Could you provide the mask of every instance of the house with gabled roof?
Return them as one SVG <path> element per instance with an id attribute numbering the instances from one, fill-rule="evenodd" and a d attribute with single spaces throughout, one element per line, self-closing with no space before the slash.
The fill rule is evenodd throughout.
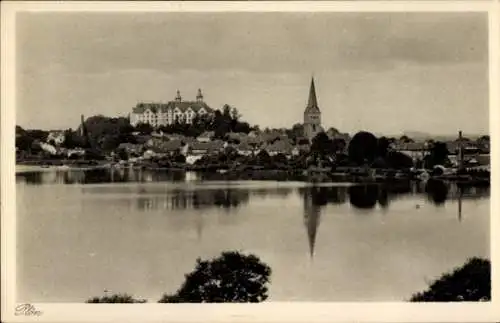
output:
<path id="1" fill-rule="evenodd" d="M 179 89 L 174 100 L 167 103 L 149 102 L 151 103 L 142 102 L 138 103 L 132 110 L 130 117 L 130 123 L 134 126 L 140 123 L 147 123 L 154 127 L 158 127 L 164 125 L 170 125 L 176 122 L 183 122 L 191 124 L 195 117 L 200 116 L 208 116 L 213 115 L 214 110 L 207 105 L 204 101 L 201 89 L 199 89 L 196 97 L 196 101 L 184 101 L 181 96 Z"/>
<path id="2" fill-rule="evenodd" d="M 212 141 L 206 142 L 193 141 L 193 142 L 189 144 L 188 153 L 191 155 L 204 155 L 217 153 L 223 151 L 225 144 L 222 140 L 216 140 Z"/>
<path id="3" fill-rule="evenodd" d="M 283 140 L 278 140 L 270 144 L 266 145 L 264 149 L 267 151 L 270 156 L 274 156 L 281 153 L 288 156 L 292 155 L 293 149 L 294 148 L 289 141 Z"/>

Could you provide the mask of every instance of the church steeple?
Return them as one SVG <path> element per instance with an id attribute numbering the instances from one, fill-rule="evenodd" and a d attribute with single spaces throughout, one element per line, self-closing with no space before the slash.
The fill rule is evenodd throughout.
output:
<path id="1" fill-rule="evenodd" d="M 181 97 L 180 92 L 178 89 L 177 92 L 176 96 L 175 101 L 180 102 L 181 102 L 182 98 Z"/>
<path id="2" fill-rule="evenodd" d="M 310 87 L 308 103 L 307 108 L 315 108 L 319 110 L 318 103 L 317 105 L 317 100 L 315 88 L 314 77 L 312 77 Z"/>
<path id="3" fill-rule="evenodd" d="M 304 114 L 304 135 L 311 141 L 319 132 L 323 131 L 321 124 L 321 112 L 319 108 L 316 93 L 314 76 L 311 80 L 309 92 L 308 103 L 305 109 Z"/>

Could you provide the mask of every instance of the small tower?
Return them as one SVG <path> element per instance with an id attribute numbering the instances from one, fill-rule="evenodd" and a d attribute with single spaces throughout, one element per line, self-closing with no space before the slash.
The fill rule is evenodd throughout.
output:
<path id="1" fill-rule="evenodd" d="M 181 102 L 182 100 L 180 93 L 180 92 L 178 89 L 177 92 L 175 99 L 176 102 Z"/>
<path id="2" fill-rule="evenodd" d="M 312 78 L 309 93 L 308 103 L 306 108 L 304 112 L 304 135 L 311 141 L 318 133 L 322 131 L 321 122 L 321 112 L 318 105 L 317 100 L 315 88 L 314 78 Z"/>
<path id="3" fill-rule="evenodd" d="M 196 97 L 196 101 L 199 102 L 203 102 L 203 97 L 201 89 L 198 89 L 197 95 Z"/>
<path id="4" fill-rule="evenodd" d="M 85 115 L 81 114 L 80 132 L 80 136 L 82 136 L 82 137 L 86 135 L 85 131 L 84 116 Z"/>

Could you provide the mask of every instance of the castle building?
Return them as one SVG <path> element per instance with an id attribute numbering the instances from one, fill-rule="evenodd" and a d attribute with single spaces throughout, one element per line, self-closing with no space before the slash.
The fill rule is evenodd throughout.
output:
<path id="1" fill-rule="evenodd" d="M 177 90 L 177 94 L 174 100 L 167 103 L 148 103 L 140 102 L 132 109 L 132 113 L 130 115 L 130 123 L 134 126 L 140 123 L 147 123 L 154 127 L 158 127 L 164 125 L 170 125 L 176 122 L 184 122 L 190 124 L 196 116 L 211 115 L 215 112 L 204 101 L 201 89 L 199 89 L 196 97 L 196 101 L 183 101 L 179 90 Z"/>
<path id="2" fill-rule="evenodd" d="M 306 108 L 304 112 L 304 120 L 303 124 L 304 130 L 304 136 L 311 141 L 317 134 L 323 131 L 321 124 L 321 112 L 318 105 L 317 100 L 315 88 L 314 78 L 312 78 L 309 93 L 308 103 Z"/>

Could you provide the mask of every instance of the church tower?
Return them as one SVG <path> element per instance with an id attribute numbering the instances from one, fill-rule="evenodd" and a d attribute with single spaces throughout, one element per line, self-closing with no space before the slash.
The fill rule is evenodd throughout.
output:
<path id="1" fill-rule="evenodd" d="M 315 88 L 314 78 L 312 78 L 309 93 L 308 103 L 306 108 L 304 112 L 304 135 L 311 141 L 319 132 L 323 131 L 321 124 L 321 112 L 318 105 L 317 100 Z"/>

